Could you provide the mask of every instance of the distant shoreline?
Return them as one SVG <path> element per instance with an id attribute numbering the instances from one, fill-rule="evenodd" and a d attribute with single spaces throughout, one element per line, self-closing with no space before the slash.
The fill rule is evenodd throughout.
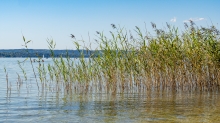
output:
<path id="1" fill-rule="evenodd" d="M 90 50 L 86 50 L 82 49 L 78 50 L 58 50 L 42 49 L 0 49 L 0 58 L 17 58 L 30 57 L 37 58 L 42 57 L 46 58 L 55 57 L 69 57 L 78 58 L 82 56 L 83 55 L 84 57 L 97 56 L 100 52 L 101 51 Z M 95 54 L 97 55 L 94 55 Z"/>

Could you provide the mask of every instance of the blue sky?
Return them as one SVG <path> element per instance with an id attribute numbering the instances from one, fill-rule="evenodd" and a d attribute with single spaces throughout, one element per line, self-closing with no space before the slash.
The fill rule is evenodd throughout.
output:
<path id="1" fill-rule="evenodd" d="M 88 44 L 89 38 L 88 33 L 90 36 L 90 41 L 92 44 L 92 49 L 96 48 L 97 45 L 93 42 L 97 31 L 103 31 L 107 33 L 112 30 L 110 24 L 114 23 L 115 25 L 124 27 L 128 30 L 133 30 L 137 26 L 144 30 L 145 22 L 147 29 L 151 30 L 151 22 L 157 23 L 157 27 L 164 27 L 166 22 L 183 29 L 183 22 L 190 19 L 194 20 L 197 25 L 209 26 L 213 23 L 219 30 L 220 15 L 219 17 L 220 7 L 220 0 L 0 0 L 0 49 L 17 49 L 22 48 L 23 43 L 22 36 L 23 34 L 27 40 L 32 40 L 33 42 L 29 44 L 29 48 L 42 49 L 48 49 L 47 39 L 53 39 L 56 43 L 56 49 L 75 49 L 75 47 L 72 43 L 73 39 L 70 38 L 70 34 L 74 34 L 78 40 L 84 39 L 87 45 Z"/>

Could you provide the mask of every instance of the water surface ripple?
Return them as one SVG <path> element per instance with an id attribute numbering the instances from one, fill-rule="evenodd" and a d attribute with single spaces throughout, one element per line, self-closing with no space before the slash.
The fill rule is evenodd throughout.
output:
<path id="1" fill-rule="evenodd" d="M 0 89 L 0 122 L 17 122 L 15 123 L 24 122 L 90 122 L 88 123 L 95 122 L 95 123 L 102 122 L 127 122 L 125 123 L 159 122 L 216 122 L 220 121 L 220 96 L 218 91 L 212 92 L 181 92 L 165 91 L 161 92 L 155 91 L 143 93 L 131 93 L 118 94 L 96 93 L 86 93 L 86 94 L 51 91 L 50 89 L 40 90 L 43 88 L 38 89 L 30 64 L 25 65 L 25 69 L 28 77 L 28 81 L 24 81 L 19 86 L 17 72 L 22 76 L 22 72 L 17 64 L 17 60 L 25 60 L 21 58 L 0 58 L 0 65 L 1 67 L 0 72 L 0 80 L 1 84 Z M 4 65 L 8 73 L 8 86 L 7 88 L 6 75 L 4 71 Z M 48 59 L 45 63 L 52 61 Z M 36 63 L 33 67 L 37 67 Z"/>

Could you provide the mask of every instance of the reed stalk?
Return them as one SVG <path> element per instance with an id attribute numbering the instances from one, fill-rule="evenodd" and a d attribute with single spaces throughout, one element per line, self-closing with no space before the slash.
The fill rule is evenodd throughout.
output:
<path id="1" fill-rule="evenodd" d="M 60 56 L 59 58 L 55 58 L 53 50 L 54 50 L 56 43 L 52 40 L 48 40 L 49 48 L 51 51 L 51 56 L 53 63 L 39 69 L 39 73 L 41 73 L 45 76 L 39 76 L 41 81 L 46 81 L 48 76 L 52 82 L 62 83 L 67 90 L 74 90 L 86 93 L 89 91 L 95 90 L 103 92 L 114 93 L 120 93 L 129 92 L 133 93 L 140 92 L 146 92 L 146 90 L 161 90 L 168 89 L 175 90 L 179 89 L 184 90 L 191 90 L 195 89 L 202 90 L 211 90 L 219 88 L 220 82 L 219 73 L 220 75 L 220 33 L 214 26 L 208 27 L 197 27 L 192 21 L 189 25 L 185 24 L 185 30 L 181 31 L 177 28 L 168 24 L 165 30 L 156 28 L 156 24 L 152 23 L 152 27 L 156 35 L 151 35 L 148 31 L 145 35 L 139 27 L 135 27 L 134 31 L 137 37 L 134 36 L 131 31 L 127 31 L 126 29 L 112 25 L 113 29 L 110 33 L 111 37 L 107 38 L 103 32 L 97 32 L 98 39 L 95 39 L 99 46 L 97 51 L 96 49 L 94 54 L 90 54 L 90 58 L 85 58 L 85 51 L 88 53 L 91 49 L 85 46 L 85 44 L 81 46 L 79 42 L 78 40 L 73 42 L 79 52 L 81 52 L 81 56 L 79 59 L 75 59 L 68 57 L 68 51 L 66 57 Z M 82 47 L 83 51 L 79 49 Z"/>

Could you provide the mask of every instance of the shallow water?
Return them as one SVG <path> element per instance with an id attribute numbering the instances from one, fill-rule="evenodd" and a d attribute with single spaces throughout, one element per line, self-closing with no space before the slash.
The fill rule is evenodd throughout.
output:
<path id="1" fill-rule="evenodd" d="M 0 122 L 90 122 L 126 122 L 130 123 L 145 122 L 220 122 L 220 95 L 218 91 L 212 92 L 185 92 L 177 91 L 179 92 L 166 91 L 162 92 L 154 91 L 140 94 L 136 93 L 128 94 L 130 93 L 118 94 L 94 93 L 81 94 L 72 92 L 67 92 L 57 91 L 46 86 L 44 87 L 47 89 L 42 89 L 41 83 L 39 89 L 37 86 L 34 77 L 30 62 L 24 65 L 24 68 L 28 77 L 28 81 L 23 81 L 23 83 L 19 83 L 17 73 L 19 73 L 22 77 L 22 72 L 17 64 L 17 60 L 25 60 L 21 58 L 0 58 L 0 80 L 1 84 L 0 89 Z M 8 73 L 8 88 L 7 86 L 6 75 L 4 72 L 4 64 Z M 50 63 L 52 59 L 45 59 L 45 64 Z M 36 68 L 39 64 L 35 63 L 33 68 Z"/>

